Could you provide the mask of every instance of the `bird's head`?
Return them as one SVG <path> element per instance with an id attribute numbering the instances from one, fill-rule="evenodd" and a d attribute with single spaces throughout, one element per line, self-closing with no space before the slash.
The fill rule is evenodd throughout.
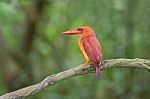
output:
<path id="1" fill-rule="evenodd" d="M 68 35 L 75 35 L 80 34 L 80 36 L 86 36 L 95 35 L 94 31 L 91 27 L 87 26 L 82 26 L 78 28 L 77 29 L 64 32 L 63 33 L 63 34 Z"/>

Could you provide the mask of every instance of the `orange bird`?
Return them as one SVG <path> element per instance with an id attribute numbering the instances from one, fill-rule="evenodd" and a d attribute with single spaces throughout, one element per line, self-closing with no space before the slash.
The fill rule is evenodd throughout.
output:
<path id="1" fill-rule="evenodd" d="M 102 50 L 99 42 L 96 37 L 95 33 L 93 29 L 87 26 L 82 26 L 78 28 L 77 29 L 64 32 L 62 32 L 66 35 L 73 35 L 80 34 L 79 45 L 82 52 L 86 60 L 87 61 L 83 64 L 84 66 L 88 64 L 89 62 L 93 62 L 95 64 L 96 68 L 96 78 L 99 79 L 100 79 L 100 66 L 102 62 Z"/>

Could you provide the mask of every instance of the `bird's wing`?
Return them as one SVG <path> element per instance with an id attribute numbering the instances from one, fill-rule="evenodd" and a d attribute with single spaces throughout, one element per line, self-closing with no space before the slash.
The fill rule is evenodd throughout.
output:
<path id="1" fill-rule="evenodd" d="M 98 41 L 95 36 L 89 36 L 91 37 L 87 37 L 83 39 L 83 47 L 88 56 L 91 61 L 97 64 L 99 64 L 102 60 L 102 54 L 100 45 Z"/>

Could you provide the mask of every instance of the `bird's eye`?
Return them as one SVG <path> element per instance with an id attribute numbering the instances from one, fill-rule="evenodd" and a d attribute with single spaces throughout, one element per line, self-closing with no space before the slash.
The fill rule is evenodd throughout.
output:
<path id="1" fill-rule="evenodd" d="M 79 28 L 76 30 L 83 31 L 83 29 Z"/>

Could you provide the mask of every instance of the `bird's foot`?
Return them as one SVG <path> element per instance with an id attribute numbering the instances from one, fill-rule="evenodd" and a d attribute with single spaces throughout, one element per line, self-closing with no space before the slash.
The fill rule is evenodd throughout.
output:
<path id="1" fill-rule="evenodd" d="M 89 62 L 86 62 L 80 65 L 83 66 L 87 67 L 88 63 Z"/>
<path id="2" fill-rule="evenodd" d="M 79 66 L 83 66 L 86 70 L 88 68 L 87 64 L 88 66 L 88 62 L 86 62 L 82 64 Z"/>

